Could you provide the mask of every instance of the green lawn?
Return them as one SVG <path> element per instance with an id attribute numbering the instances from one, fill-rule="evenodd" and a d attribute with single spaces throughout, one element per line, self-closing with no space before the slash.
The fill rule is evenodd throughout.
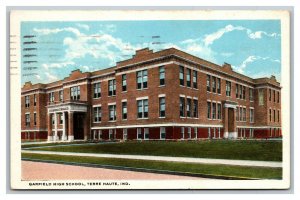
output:
<path id="1" fill-rule="evenodd" d="M 133 155 L 149 155 L 162 156 L 185 157 L 207 158 L 230 159 L 249 160 L 272 161 L 282 161 L 282 141 L 243 141 L 235 140 L 237 141 L 229 140 L 209 140 L 205 141 L 180 141 L 176 142 L 160 141 L 131 141 L 120 143 L 112 143 L 87 145 L 70 146 L 48 147 L 32 149 L 33 150 L 53 151 L 68 152 L 93 153 L 124 154 Z"/>
<path id="2" fill-rule="evenodd" d="M 180 172 L 192 174 L 201 174 L 219 176 L 227 176 L 233 178 L 246 178 L 269 179 L 282 179 L 282 168 L 253 167 L 232 166 L 224 165 L 220 165 L 198 164 L 190 163 L 170 162 L 156 161 L 136 160 L 108 158 L 81 157 L 64 156 L 56 155 L 48 155 L 34 154 L 22 153 L 22 159 L 37 159 L 49 161 L 60 161 L 69 162 L 84 163 L 104 165 L 109 165 L 127 167 L 140 168 L 144 168 L 154 170 L 166 170 L 176 172 Z"/>

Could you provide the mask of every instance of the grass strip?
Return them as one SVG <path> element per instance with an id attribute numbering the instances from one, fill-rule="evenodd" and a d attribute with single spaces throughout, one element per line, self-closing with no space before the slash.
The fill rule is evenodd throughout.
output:
<path id="1" fill-rule="evenodd" d="M 188 173 L 202 174 L 220 176 L 224 176 L 245 178 L 268 179 L 282 179 L 282 168 L 258 167 L 250 167 L 238 166 L 222 165 L 200 164 L 189 163 L 175 162 L 155 161 L 137 160 L 128 159 L 106 158 L 84 157 L 79 157 L 56 155 L 46 155 L 30 153 L 22 153 L 22 159 L 34 159 L 54 161 L 72 162 L 81 163 L 86 163 L 102 165 L 109 165 L 125 167 L 142 168 L 156 170 L 166 170 L 175 172 Z"/>
<path id="2" fill-rule="evenodd" d="M 273 161 L 282 161 L 282 141 L 243 141 L 235 140 L 237 141 L 229 140 L 208 140 L 206 141 L 154 141 L 133 141 L 114 143 L 107 143 L 104 145 L 100 143 L 95 145 L 61 146 L 55 147 L 55 144 L 51 147 L 32 149 L 33 150 L 66 152 L 87 153 L 116 154 L 122 155 L 145 155 L 160 156 L 183 157 L 206 158 L 226 159 L 243 160 Z"/>

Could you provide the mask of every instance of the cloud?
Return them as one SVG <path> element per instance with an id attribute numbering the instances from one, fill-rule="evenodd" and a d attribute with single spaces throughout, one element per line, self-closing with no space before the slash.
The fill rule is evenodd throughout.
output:
<path id="1" fill-rule="evenodd" d="M 253 32 L 249 31 L 248 36 L 249 38 L 254 39 L 261 39 L 263 35 L 268 37 L 272 37 L 276 38 L 280 36 L 280 34 L 274 33 L 268 34 L 267 32 L 263 31 L 259 31 Z"/>
<path id="2" fill-rule="evenodd" d="M 248 56 L 239 66 L 232 66 L 236 71 L 240 73 L 244 73 L 246 68 L 252 63 L 258 60 L 267 60 L 271 62 L 275 62 L 280 63 L 280 60 L 276 59 L 273 59 L 269 57 L 265 57 L 250 55 L 252 56 Z"/>
<path id="3" fill-rule="evenodd" d="M 37 74 L 36 73 L 35 77 L 37 80 L 41 80 L 41 76 Z"/>
<path id="4" fill-rule="evenodd" d="M 48 82 L 49 81 L 50 82 L 58 80 L 58 77 L 57 77 L 53 75 L 48 72 L 45 72 L 45 74 Z"/>
<path id="5" fill-rule="evenodd" d="M 50 68 L 59 68 L 66 67 L 70 65 L 75 65 L 75 62 L 71 61 L 65 61 L 67 62 L 53 63 L 46 63 L 42 64 L 42 68 L 43 67 L 47 70 Z"/>
<path id="6" fill-rule="evenodd" d="M 90 28 L 89 25 L 79 23 L 75 25 L 78 26 L 78 27 L 86 30 L 89 31 Z"/>
<path id="7" fill-rule="evenodd" d="M 80 36 L 81 34 L 79 30 L 75 28 L 71 27 L 68 27 L 64 28 L 58 28 L 50 29 L 44 28 L 46 29 L 39 29 L 35 28 L 32 30 L 42 35 L 56 34 L 62 32 L 70 32 L 77 36 Z"/>
<path id="8" fill-rule="evenodd" d="M 100 30 L 101 28 L 100 32 L 102 33 L 106 33 L 109 32 L 110 33 L 115 32 L 117 28 L 116 25 L 112 24 L 105 24 L 107 25 L 100 24 Z"/>

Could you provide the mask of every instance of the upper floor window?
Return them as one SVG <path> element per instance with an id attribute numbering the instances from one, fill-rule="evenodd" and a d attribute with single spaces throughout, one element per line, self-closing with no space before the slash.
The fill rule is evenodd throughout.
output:
<path id="1" fill-rule="evenodd" d="M 259 98 L 259 105 L 264 105 L 264 90 L 263 89 L 259 89 L 258 93 L 259 95 L 258 94 Z"/>
<path id="2" fill-rule="evenodd" d="M 63 101 L 63 90 L 60 90 L 59 93 L 59 101 Z"/>
<path id="3" fill-rule="evenodd" d="M 122 103 L 122 119 L 125 120 L 127 119 L 127 103 L 128 102 L 124 101 Z"/>
<path id="4" fill-rule="evenodd" d="M 26 126 L 30 126 L 30 114 L 25 114 L 25 124 Z"/>
<path id="5" fill-rule="evenodd" d="M 193 73 L 193 88 L 197 89 L 198 88 L 197 85 L 197 71 L 194 70 Z"/>
<path id="6" fill-rule="evenodd" d="M 213 102 L 212 105 L 212 119 L 216 119 L 216 103 Z"/>
<path id="7" fill-rule="evenodd" d="M 273 110 L 269 109 L 269 120 L 271 123 L 272 119 L 272 111 Z"/>
<path id="8" fill-rule="evenodd" d="M 138 113 L 137 118 L 148 118 L 148 99 L 144 99 L 142 100 L 137 100 L 137 109 Z"/>
<path id="9" fill-rule="evenodd" d="M 187 83 L 187 87 L 191 87 L 191 69 L 187 69 L 186 77 L 187 81 L 186 79 Z"/>
<path id="10" fill-rule="evenodd" d="M 109 80 L 108 83 L 109 84 L 108 91 L 108 96 L 115 96 L 116 94 L 116 81 L 114 78 L 113 80 Z"/>
<path id="11" fill-rule="evenodd" d="M 36 106 L 37 102 L 37 98 L 35 93 L 34 95 L 34 106 Z"/>
<path id="12" fill-rule="evenodd" d="M 273 122 L 277 121 L 276 120 L 276 112 L 274 108 L 273 113 Z"/>
<path id="13" fill-rule="evenodd" d="M 254 121 L 254 109 L 250 108 L 250 122 L 253 123 Z"/>
<path id="14" fill-rule="evenodd" d="M 212 92 L 216 93 L 216 77 L 212 77 Z"/>
<path id="15" fill-rule="evenodd" d="M 59 123 L 62 124 L 63 124 L 63 119 L 64 121 L 63 116 L 63 114 L 59 114 L 59 119 L 60 119 Z"/>
<path id="16" fill-rule="evenodd" d="M 180 85 L 183 86 L 184 86 L 184 67 L 183 66 L 179 66 L 179 73 Z"/>
<path id="17" fill-rule="evenodd" d="M 245 123 L 246 119 L 246 108 L 243 108 L 243 120 Z"/>
<path id="18" fill-rule="evenodd" d="M 137 77 L 137 89 L 143 89 L 147 88 L 148 76 L 147 70 L 141 70 L 143 71 L 138 71 L 136 75 Z"/>
<path id="19" fill-rule="evenodd" d="M 185 98 L 184 97 L 180 97 L 180 117 L 184 117 L 185 115 Z"/>
<path id="20" fill-rule="evenodd" d="M 231 82 L 227 81 L 226 82 L 226 96 L 231 96 Z"/>
<path id="21" fill-rule="evenodd" d="M 116 119 L 116 105 L 109 105 L 109 121 L 115 121 Z"/>
<path id="22" fill-rule="evenodd" d="M 94 107 L 93 111 L 95 112 L 93 112 L 94 116 L 94 122 L 101 122 L 102 112 L 101 111 L 101 107 Z"/>
<path id="23" fill-rule="evenodd" d="M 217 78 L 217 93 L 220 94 L 221 94 L 221 79 L 219 78 Z"/>
<path id="24" fill-rule="evenodd" d="M 239 98 L 239 86 L 240 85 L 236 84 L 236 98 Z"/>
<path id="25" fill-rule="evenodd" d="M 209 91 L 210 93 L 211 89 L 210 83 L 211 77 L 210 75 L 209 75 L 207 75 L 206 82 L 207 87 L 207 91 Z"/>
<path id="26" fill-rule="evenodd" d="M 207 118 L 210 119 L 211 119 L 211 102 L 207 102 Z"/>
<path id="27" fill-rule="evenodd" d="M 93 98 L 100 98 L 101 96 L 101 84 L 99 83 L 94 83 L 93 86 L 94 91 L 93 89 L 94 93 Z"/>
<path id="28" fill-rule="evenodd" d="M 240 107 L 240 111 L 239 116 L 240 117 L 239 121 L 243 121 L 243 109 L 244 108 Z"/>
<path id="29" fill-rule="evenodd" d="M 221 103 L 218 103 L 217 106 L 217 119 L 221 119 Z"/>
<path id="30" fill-rule="evenodd" d="M 30 96 L 25 96 L 25 106 L 26 108 L 30 107 Z"/>
<path id="31" fill-rule="evenodd" d="M 278 117 L 277 118 L 277 122 L 280 122 L 280 110 L 277 111 Z"/>
<path id="32" fill-rule="evenodd" d="M 273 101 L 275 104 L 276 100 L 276 93 L 274 89 L 273 91 Z"/>
<path id="33" fill-rule="evenodd" d="M 74 86 L 76 87 L 72 87 L 70 88 L 71 92 L 71 100 L 79 100 L 80 98 L 80 86 Z"/>
<path id="34" fill-rule="evenodd" d="M 251 88 L 249 88 L 249 100 L 252 101 L 254 100 L 253 95 L 253 89 Z"/>
<path id="35" fill-rule="evenodd" d="M 122 91 L 127 91 L 127 78 L 126 74 L 123 74 L 122 77 Z"/>
<path id="36" fill-rule="evenodd" d="M 160 86 L 166 85 L 165 84 L 165 68 L 166 67 L 163 66 L 159 67 L 159 74 L 160 84 L 159 82 Z"/>
<path id="37" fill-rule="evenodd" d="M 37 115 L 38 114 L 34 113 L 34 126 L 38 125 L 37 124 Z"/>
<path id="38" fill-rule="evenodd" d="M 160 97 L 159 100 L 159 117 L 165 117 L 165 109 L 166 111 L 165 102 L 165 97 Z"/>
<path id="39" fill-rule="evenodd" d="M 54 92 L 50 92 L 49 95 L 49 102 L 54 102 Z"/>
<path id="40" fill-rule="evenodd" d="M 281 102 L 280 101 L 280 94 L 281 93 L 277 92 L 277 103 Z"/>
<path id="41" fill-rule="evenodd" d="M 244 99 L 245 101 L 246 97 L 246 87 L 244 85 L 242 88 L 243 95 L 242 93 L 242 99 Z"/>
<path id="42" fill-rule="evenodd" d="M 194 118 L 198 118 L 198 100 L 194 99 L 193 100 L 193 116 Z"/>
<path id="43" fill-rule="evenodd" d="M 271 89 L 269 89 L 269 101 L 271 101 Z"/>
<path id="44" fill-rule="evenodd" d="M 187 103 L 186 107 L 187 105 L 186 109 L 187 113 L 187 117 L 191 117 L 191 99 L 189 98 L 187 98 Z"/>
<path id="45" fill-rule="evenodd" d="M 239 121 L 239 107 L 237 105 L 236 110 L 236 121 Z"/>
<path id="46" fill-rule="evenodd" d="M 239 98 L 242 99 L 243 99 L 243 86 L 240 85 L 239 90 L 240 88 L 239 94 Z"/>

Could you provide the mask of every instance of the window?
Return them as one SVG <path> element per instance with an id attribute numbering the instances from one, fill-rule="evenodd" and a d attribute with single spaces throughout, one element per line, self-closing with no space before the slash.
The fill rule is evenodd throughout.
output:
<path id="1" fill-rule="evenodd" d="M 147 70 L 141 70 L 143 71 L 138 71 L 136 75 L 137 77 L 137 89 L 145 89 L 147 88 L 147 84 L 148 78 Z"/>
<path id="2" fill-rule="evenodd" d="M 195 127 L 194 128 L 195 139 L 197 139 L 198 135 L 198 129 L 199 128 Z"/>
<path id="3" fill-rule="evenodd" d="M 242 93 L 242 99 L 244 99 L 245 101 L 246 97 L 246 87 L 244 86 L 242 87 L 242 91 L 243 95 Z"/>
<path id="4" fill-rule="evenodd" d="M 246 108 L 243 108 L 243 121 L 246 122 Z"/>
<path id="5" fill-rule="evenodd" d="M 193 102 L 193 116 L 194 118 L 198 118 L 198 100 L 194 99 Z"/>
<path id="6" fill-rule="evenodd" d="M 236 110 L 236 121 L 239 121 L 239 107 L 237 107 Z"/>
<path id="7" fill-rule="evenodd" d="M 138 100 L 137 102 L 137 106 L 138 114 L 137 118 L 148 118 L 148 99 L 143 99 L 145 100 Z"/>
<path id="8" fill-rule="evenodd" d="M 166 139 L 166 128 L 164 127 L 160 127 L 160 139 Z"/>
<path id="9" fill-rule="evenodd" d="M 240 111 L 239 118 L 240 116 L 239 121 L 243 121 L 243 109 L 244 108 L 240 107 Z"/>
<path id="10" fill-rule="evenodd" d="M 80 98 L 80 86 L 74 86 L 76 87 L 72 87 L 70 88 L 71 92 L 71 99 L 74 100 L 79 100 Z"/>
<path id="11" fill-rule="evenodd" d="M 187 83 L 187 87 L 191 87 L 191 69 L 187 69 L 187 75 L 186 73 Z"/>
<path id="12" fill-rule="evenodd" d="M 277 111 L 278 117 L 277 118 L 277 122 L 280 122 L 280 110 Z"/>
<path id="13" fill-rule="evenodd" d="M 207 102 L 207 118 L 210 119 L 211 119 L 211 102 Z"/>
<path id="14" fill-rule="evenodd" d="M 277 92 L 277 103 L 281 102 L 280 101 L 280 94 L 281 93 Z"/>
<path id="15" fill-rule="evenodd" d="M 30 114 L 25 114 L 25 124 L 27 127 L 30 126 Z"/>
<path id="16" fill-rule="evenodd" d="M 217 93 L 220 94 L 221 94 L 221 82 L 220 78 L 217 78 Z"/>
<path id="17" fill-rule="evenodd" d="M 243 86 L 240 85 L 239 88 L 240 89 L 239 96 L 240 99 L 243 99 Z"/>
<path id="18" fill-rule="evenodd" d="M 101 107 L 94 107 L 94 114 L 93 112 L 94 116 L 94 122 L 101 122 L 102 113 L 101 112 Z"/>
<path id="19" fill-rule="evenodd" d="M 269 101 L 271 101 L 271 89 L 269 89 Z"/>
<path id="20" fill-rule="evenodd" d="M 31 107 L 30 106 L 30 96 L 25 96 L 25 108 Z"/>
<path id="21" fill-rule="evenodd" d="M 198 88 L 197 85 L 197 71 L 194 70 L 193 73 L 193 88 L 197 89 Z"/>
<path id="22" fill-rule="evenodd" d="M 270 123 L 272 119 L 272 111 L 273 110 L 269 109 L 269 119 Z"/>
<path id="23" fill-rule="evenodd" d="M 254 109 L 250 108 L 250 122 L 253 123 L 254 121 Z"/>
<path id="24" fill-rule="evenodd" d="M 191 99 L 189 98 L 187 98 L 187 105 L 186 109 L 187 113 L 187 117 L 191 117 Z"/>
<path id="25" fill-rule="evenodd" d="M 163 66 L 159 67 L 159 71 L 160 85 L 161 86 L 165 85 L 165 68 L 166 67 Z"/>
<path id="26" fill-rule="evenodd" d="M 216 103 L 213 102 L 212 105 L 212 119 L 216 119 Z"/>
<path id="27" fill-rule="evenodd" d="M 110 80 L 108 81 L 109 85 L 108 91 L 109 89 L 108 93 L 108 96 L 115 96 L 116 94 L 116 80 L 114 79 L 112 80 Z"/>
<path id="28" fill-rule="evenodd" d="M 183 127 L 181 127 L 181 139 L 184 139 L 185 128 Z"/>
<path id="29" fill-rule="evenodd" d="M 212 77 L 212 92 L 216 93 L 216 77 Z"/>
<path id="30" fill-rule="evenodd" d="M 59 115 L 60 119 L 60 124 L 63 124 L 63 114 L 61 114 Z"/>
<path id="31" fill-rule="evenodd" d="M 160 97 L 159 100 L 159 117 L 165 117 L 165 97 Z"/>
<path id="32" fill-rule="evenodd" d="M 217 119 L 221 119 L 221 103 L 218 103 L 217 106 L 218 109 L 217 114 Z"/>
<path id="33" fill-rule="evenodd" d="M 123 74 L 122 77 L 122 91 L 127 91 L 127 78 L 126 74 Z"/>
<path id="34" fill-rule="evenodd" d="M 240 85 L 236 84 L 236 98 L 239 98 L 239 86 Z"/>
<path id="35" fill-rule="evenodd" d="M 274 89 L 273 91 L 273 101 L 275 104 L 276 100 L 276 93 Z"/>
<path id="36" fill-rule="evenodd" d="M 226 82 L 226 96 L 231 96 L 231 82 L 227 81 Z"/>
<path id="37" fill-rule="evenodd" d="M 276 117 L 275 110 L 273 110 L 273 121 L 275 122 L 276 121 Z"/>
<path id="38" fill-rule="evenodd" d="M 127 140 L 127 129 L 123 129 L 123 140 Z"/>
<path id="39" fill-rule="evenodd" d="M 259 103 L 260 107 L 262 105 L 264 105 L 264 93 L 263 89 L 259 89 Z"/>
<path id="40" fill-rule="evenodd" d="M 34 113 L 34 126 L 38 125 L 37 124 L 37 115 L 38 114 Z"/>
<path id="41" fill-rule="evenodd" d="M 34 106 L 36 106 L 37 101 L 36 94 L 34 94 Z"/>
<path id="42" fill-rule="evenodd" d="M 54 102 L 54 92 L 50 92 L 49 95 L 49 102 Z"/>
<path id="43" fill-rule="evenodd" d="M 60 90 L 59 93 L 59 101 L 62 102 L 63 100 L 63 90 Z"/>
<path id="44" fill-rule="evenodd" d="M 144 128 L 144 139 L 149 139 L 149 128 Z"/>
<path id="45" fill-rule="evenodd" d="M 180 85 L 183 86 L 184 86 L 184 67 L 183 66 L 179 66 L 179 73 Z"/>
<path id="46" fill-rule="evenodd" d="M 141 128 L 137 128 L 137 139 L 142 139 L 142 135 L 141 130 L 142 132 Z"/>
<path id="47" fill-rule="evenodd" d="M 125 120 L 127 119 L 127 102 L 125 101 L 126 102 L 122 102 L 122 119 Z"/>
<path id="48" fill-rule="evenodd" d="M 207 75 L 206 84 L 207 82 L 207 91 L 210 92 L 211 91 L 210 82 L 210 77 L 211 79 L 210 75 Z"/>
<path id="49" fill-rule="evenodd" d="M 52 123 L 54 126 L 55 123 L 55 119 L 56 121 L 55 116 L 53 113 L 52 118 Z"/>
<path id="50" fill-rule="evenodd" d="M 186 128 L 188 129 L 188 138 L 191 139 L 191 127 Z"/>
<path id="51" fill-rule="evenodd" d="M 109 129 L 109 139 L 111 139 L 111 140 L 115 138 L 114 136 L 115 134 L 115 129 Z"/>
<path id="52" fill-rule="evenodd" d="M 251 101 L 255 100 L 253 98 L 253 89 L 251 88 L 249 88 L 249 100 Z"/>
<path id="53" fill-rule="evenodd" d="M 109 105 L 109 121 L 115 121 L 116 119 L 116 105 Z"/>
<path id="54" fill-rule="evenodd" d="M 99 83 L 94 83 L 93 88 L 94 86 L 94 94 L 93 98 L 100 98 L 101 96 L 101 84 Z"/>
<path id="55" fill-rule="evenodd" d="M 180 97 L 180 117 L 185 117 L 185 98 L 184 97 Z"/>

